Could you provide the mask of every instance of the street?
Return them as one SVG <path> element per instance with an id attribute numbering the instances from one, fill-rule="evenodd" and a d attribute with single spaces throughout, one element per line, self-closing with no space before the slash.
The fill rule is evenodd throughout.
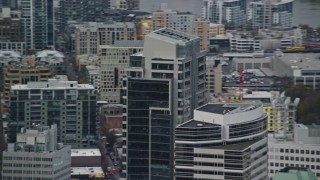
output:
<path id="1" fill-rule="evenodd" d="M 108 154 L 107 151 L 106 146 L 105 146 L 107 142 L 106 139 L 102 139 L 99 141 L 99 145 L 102 157 L 102 165 L 103 171 L 107 174 L 108 174 L 108 167 L 111 167 L 109 168 L 114 169 L 113 174 L 113 175 L 106 175 L 106 180 L 109 177 L 110 180 L 119 180 L 120 178 L 120 173 L 118 172 L 118 168 L 114 166 L 113 162 L 109 155 L 110 151 Z"/>

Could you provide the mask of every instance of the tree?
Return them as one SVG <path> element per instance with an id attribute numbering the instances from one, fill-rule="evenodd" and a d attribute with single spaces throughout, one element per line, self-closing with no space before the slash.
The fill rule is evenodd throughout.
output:
<path id="1" fill-rule="evenodd" d="M 300 98 L 300 104 L 298 105 L 297 114 L 297 122 L 305 124 L 314 124 L 312 123 L 320 124 L 320 113 L 319 108 L 320 110 L 320 94 L 317 92 L 311 89 L 307 88 L 302 84 L 297 84 L 299 85 L 296 85 L 286 89 L 286 96 L 293 98 Z"/>

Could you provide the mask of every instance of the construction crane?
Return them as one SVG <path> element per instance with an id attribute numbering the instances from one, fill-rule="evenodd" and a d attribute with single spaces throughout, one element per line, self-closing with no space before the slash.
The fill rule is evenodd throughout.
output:
<path id="1" fill-rule="evenodd" d="M 239 82 L 240 86 L 239 87 L 239 100 L 242 101 L 243 99 L 243 89 L 244 79 L 244 75 L 243 71 L 244 71 L 242 66 L 239 65 L 238 67 L 238 71 L 240 75 Z"/>

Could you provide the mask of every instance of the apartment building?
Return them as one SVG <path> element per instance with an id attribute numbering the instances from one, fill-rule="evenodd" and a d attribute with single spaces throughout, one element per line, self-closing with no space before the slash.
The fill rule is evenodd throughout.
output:
<path id="1" fill-rule="evenodd" d="M 143 19 L 139 21 L 139 29 L 137 37 L 138 40 L 144 40 L 144 37 L 152 32 L 153 23 L 152 19 Z"/>
<path id="2" fill-rule="evenodd" d="M 268 0 L 264 1 L 258 1 L 250 2 L 249 7 L 248 16 L 248 20 L 252 23 L 252 27 L 264 28 L 268 28 L 272 26 L 288 27 L 292 27 L 293 9 L 293 0 L 283 0 L 275 1 L 271 0 Z"/>
<path id="3" fill-rule="evenodd" d="M 219 58 L 210 56 L 207 56 L 206 59 L 206 83 L 207 93 L 221 94 L 222 92 L 222 70 L 221 61 Z"/>
<path id="4" fill-rule="evenodd" d="M 92 85 L 86 84 L 80 84 L 76 81 L 68 81 L 62 78 L 60 79 L 49 79 L 48 81 L 40 82 L 28 82 L 26 85 L 18 84 L 11 86 L 10 108 L 9 131 L 8 133 L 10 142 L 14 141 L 14 134 L 18 131 L 20 127 L 30 127 L 34 124 L 48 125 L 57 124 L 58 128 L 58 140 L 66 144 L 72 145 L 73 148 L 79 148 L 95 146 L 97 129 L 96 124 L 96 102 L 97 98 L 96 91 Z"/>
<path id="5" fill-rule="evenodd" d="M 209 36 L 210 38 L 215 37 L 218 35 L 225 35 L 225 25 L 223 24 L 219 24 L 209 23 Z"/>
<path id="6" fill-rule="evenodd" d="M 100 83 L 101 85 L 99 90 L 100 94 L 100 100 L 107 101 L 111 103 L 120 103 L 120 92 L 123 86 L 123 78 L 127 75 L 124 69 L 129 67 L 129 60 L 131 55 L 139 52 L 143 51 L 143 41 L 118 41 L 112 46 L 104 45 L 99 47 L 100 51 L 99 53 L 100 67 L 101 65 L 100 74 Z"/>
<path id="7" fill-rule="evenodd" d="M 269 148 L 268 153 L 269 156 L 268 161 L 269 165 L 268 167 L 269 175 L 269 179 L 272 179 L 279 172 L 285 167 L 289 167 L 304 168 L 309 169 L 314 172 L 318 179 L 320 178 L 320 137 L 320 126 L 315 124 L 311 125 L 295 124 L 294 129 L 293 139 L 287 139 L 288 135 L 286 132 L 281 132 L 273 134 L 269 134 L 268 139 L 268 144 Z M 289 137 L 292 136 L 292 134 L 289 134 Z"/>
<path id="8" fill-rule="evenodd" d="M 268 147 L 266 135 L 267 131 L 266 124 L 266 115 L 263 111 L 262 105 L 244 104 L 206 104 L 194 110 L 194 118 L 184 123 L 178 125 L 175 129 L 175 180 L 200 179 L 221 180 L 234 179 L 251 180 L 266 179 L 268 175 L 267 171 Z"/>
<path id="9" fill-rule="evenodd" d="M 30 49 L 41 50 L 46 49 L 50 47 L 54 47 L 54 43 L 55 39 L 54 34 L 54 13 L 53 0 L 21 0 L 20 3 L 22 12 L 21 16 L 23 24 L 24 33 L 24 40 L 26 44 L 26 48 L 32 50 Z"/>
<path id="10" fill-rule="evenodd" d="M 6 112 L 8 109 L 10 100 L 10 96 L 11 86 L 15 85 L 16 84 L 27 84 L 30 80 L 31 82 L 40 81 L 46 81 L 51 78 L 53 77 L 52 69 L 50 65 L 42 62 L 36 62 L 35 60 L 35 56 L 24 56 L 22 60 L 22 62 L 13 63 L 7 66 L 3 69 L 4 75 L 4 95 L 3 112 Z"/>
<path id="11" fill-rule="evenodd" d="M 294 29 L 272 28 L 274 29 L 261 29 L 257 32 L 243 31 L 245 32 L 239 31 L 230 31 L 225 34 L 230 39 L 230 50 L 238 52 L 250 52 L 263 50 L 267 50 L 284 49 L 291 46 L 301 46 L 303 38 L 302 37 L 301 28 Z"/>
<path id="12" fill-rule="evenodd" d="M 2 173 L 2 180 L 23 179 L 40 179 L 53 180 L 58 179 L 65 180 L 69 180 L 70 178 L 71 165 L 70 146 L 65 146 L 61 143 L 57 143 L 57 125 L 53 124 L 50 128 L 49 126 L 35 125 L 29 128 L 22 128 L 20 132 L 17 135 L 17 142 L 8 144 L 8 149 L 3 152 L 2 165 L 3 168 Z"/>
<path id="13" fill-rule="evenodd" d="M 123 23 L 119 22 L 103 23 L 91 22 L 80 24 L 76 25 L 75 34 L 74 41 L 75 39 L 75 51 L 76 55 L 90 54 L 90 55 L 94 54 L 98 54 L 100 45 L 113 45 L 115 41 L 128 40 L 136 40 L 136 28 L 133 22 L 128 22 Z"/>
<path id="14" fill-rule="evenodd" d="M 65 75 L 66 73 L 66 68 L 64 62 L 64 57 L 63 53 L 53 50 L 42 50 L 44 51 L 40 51 L 35 54 L 35 58 L 36 62 L 41 62 L 50 65 L 52 68 L 52 73 L 55 75 Z"/>
<path id="15" fill-rule="evenodd" d="M 246 21 L 247 7 L 247 1 L 245 0 L 226 1 L 216 0 L 205 0 L 203 1 L 204 3 L 202 9 L 202 18 L 207 20 L 212 23 L 223 24 L 228 24 L 228 26 L 235 27 L 239 27 L 243 25 L 245 25 Z"/>
<path id="16" fill-rule="evenodd" d="M 167 27 L 168 28 L 182 32 L 190 34 L 194 34 L 195 22 L 195 17 L 193 14 L 189 13 L 179 13 L 170 9 L 163 9 L 152 13 L 153 26 L 153 30 L 156 30 Z"/>
<path id="17" fill-rule="evenodd" d="M 199 37 L 200 37 L 201 41 L 201 49 L 203 50 L 207 50 L 209 45 L 210 31 L 210 26 L 208 21 L 197 19 L 195 22 L 194 36 L 195 35 Z"/>
<path id="18" fill-rule="evenodd" d="M 100 85 L 100 68 L 99 66 L 95 66 L 89 65 L 84 67 L 86 68 L 86 69 L 88 73 L 88 76 L 89 84 L 93 85 L 93 86 L 99 93 Z"/>
<path id="19" fill-rule="evenodd" d="M 22 25 L 21 20 L 19 17 L 15 17 L 13 12 L 12 14 L 10 8 L 0 8 L 0 42 L 23 42 Z"/>
<path id="20" fill-rule="evenodd" d="M 69 21 L 73 21 L 92 22 L 102 22 L 106 20 L 107 19 L 104 15 L 105 11 L 111 8 L 111 1 L 113 0 L 96 0 L 92 1 L 84 0 L 60 0 L 59 3 L 59 11 L 60 27 L 59 29 L 63 30 L 67 25 L 68 20 Z"/>

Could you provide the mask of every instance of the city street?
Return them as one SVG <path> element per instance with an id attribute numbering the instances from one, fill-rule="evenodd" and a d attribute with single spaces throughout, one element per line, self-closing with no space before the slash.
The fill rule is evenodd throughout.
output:
<path id="1" fill-rule="evenodd" d="M 107 171 L 108 167 L 111 167 L 111 169 L 116 169 L 113 171 L 113 175 L 106 175 L 106 179 L 109 179 L 107 178 L 108 176 L 110 180 L 119 180 L 120 178 L 120 173 L 118 172 L 118 168 L 114 166 L 113 162 L 110 157 L 109 154 L 111 152 L 107 153 L 107 150 L 105 146 L 106 142 L 107 142 L 106 139 L 101 139 L 100 142 L 99 146 L 101 147 L 101 153 L 103 157 L 102 160 L 103 161 L 102 164 L 103 171 L 107 174 L 108 170 Z"/>

